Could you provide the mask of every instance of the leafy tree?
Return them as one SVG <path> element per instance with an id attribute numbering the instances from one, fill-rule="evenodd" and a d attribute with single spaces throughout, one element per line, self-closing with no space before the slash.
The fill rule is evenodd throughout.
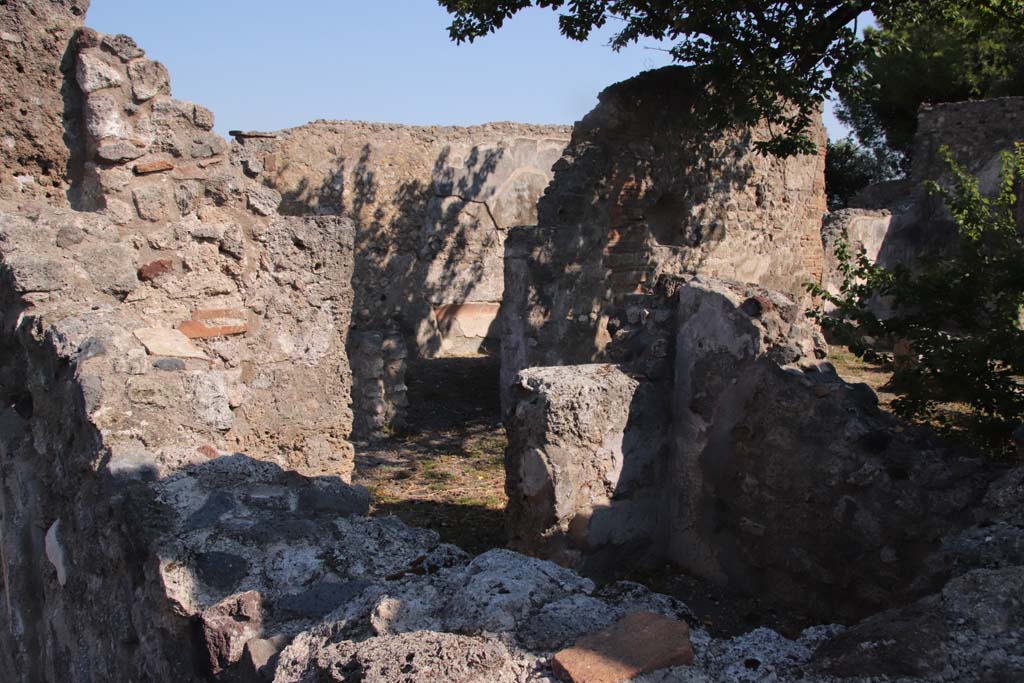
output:
<path id="1" fill-rule="evenodd" d="M 888 149 L 902 157 L 902 166 L 907 170 L 917 123 L 917 112 L 922 103 L 954 102 L 977 98 L 1024 94 L 1024 14 L 1017 7 L 1015 20 L 1009 21 L 1004 13 L 988 3 L 968 4 L 964 7 L 923 14 L 910 10 L 895 11 L 878 15 L 878 29 L 866 28 L 864 39 L 865 55 L 860 65 L 835 84 L 839 97 L 838 117 L 851 128 L 862 143 L 876 152 Z"/>
<path id="2" fill-rule="evenodd" d="M 861 190 L 874 183 L 895 178 L 899 175 L 897 163 L 884 150 L 880 152 L 862 147 L 849 137 L 835 142 L 830 141 L 827 148 L 825 172 L 826 192 L 829 210 L 845 208 L 853 197 Z"/>
<path id="3" fill-rule="evenodd" d="M 1024 0 L 442 0 L 438 2 L 454 16 L 448 33 L 457 42 L 474 40 L 500 29 L 506 20 L 525 8 L 535 6 L 558 11 L 560 32 L 568 38 L 581 41 L 612 20 L 621 26 L 610 42 L 614 50 L 644 39 L 673 41 L 670 53 L 677 62 L 694 66 L 710 85 L 704 103 L 712 124 L 753 123 L 764 118 L 772 127 L 772 138 L 758 146 L 762 152 L 786 156 L 817 151 L 808 131 L 821 103 L 837 83 L 849 81 L 867 53 L 857 34 L 857 18 L 869 10 L 882 21 L 892 16 L 923 18 L 941 12 L 955 18 L 977 7 L 1011 22 L 1021 23 Z"/>
<path id="4" fill-rule="evenodd" d="M 1024 235 L 1016 220 L 1016 207 L 1024 171 L 1024 145 L 1018 145 L 1014 153 L 1005 153 L 1000 193 L 991 201 L 980 193 L 977 180 L 952 160 L 947 148 L 943 150 L 954 178 L 952 191 L 929 182 L 929 188 L 945 200 L 959 231 L 958 249 L 954 257 L 922 257 L 912 270 L 902 267 L 889 270 L 870 262 L 863 251 L 853 256 L 847 243 L 840 242 L 836 251 L 844 281 L 837 296 L 812 283 L 807 290 L 837 308 L 827 316 L 821 306 L 808 314 L 846 343 L 856 355 L 870 361 L 894 361 L 881 345 L 899 342 L 909 348 L 909 358 L 896 364 L 891 386 L 899 396 L 893 405 L 903 417 L 931 421 L 951 430 L 954 426 L 940 404 L 953 402 L 968 406 L 968 438 L 999 451 L 1010 451 L 1011 435 L 1024 417 Z M 889 297 L 894 314 L 879 317 L 871 305 L 880 297 Z"/>

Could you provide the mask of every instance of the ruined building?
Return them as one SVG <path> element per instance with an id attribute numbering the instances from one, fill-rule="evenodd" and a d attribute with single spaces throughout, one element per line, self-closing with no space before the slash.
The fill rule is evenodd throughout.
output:
<path id="1" fill-rule="evenodd" d="M 238 131 L 230 144 L 213 131 L 213 112 L 173 97 L 168 72 L 126 36 L 101 35 L 82 26 L 88 0 L 9 0 L 0 4 L 0 103 L 0 320 L 0 681 L 447 681 L 456 682 L 625 681 L 1015 681 L 1024 678 L 1023 472 L 980 460 L 881 412 L 870 388 L 844 382 L 825 360 L 826 344 L 803 316 L 802 283 L 829 274 L 820 234 L 824 200 L 822 157 L 764 158 L 750 151 L 762 128 L 707 131 L 696 124 L 696 87 L 685 69 L 667 68 L 612 86 L 574 130 L 516 124 L 442 129 L 328 121 L 279 132 Z M 500 354 L 508 448 L 506 459 L 510 545 L 473 556 L 393 517 L 369 516 L 370 494 L 351 483 L 355 437 L 385 431 L 402 420 L 408 362 L 462 352 Z M 785 635 L 763 627 L 735 637 L 714 637 L 680 601 L 624 579 L 665 564 L 807 616 L 813 627 Z M 955 124 L 967 150 L 996 139 L 973 128 L 994 125 L 959 112 L 924 129 L 938 140 Z M 588 668 L 603 644 L 639 640 L 634 651 L 607 650 L 597 673 Z M 1019 115 L 1019 101 L 995 105 Z"/>

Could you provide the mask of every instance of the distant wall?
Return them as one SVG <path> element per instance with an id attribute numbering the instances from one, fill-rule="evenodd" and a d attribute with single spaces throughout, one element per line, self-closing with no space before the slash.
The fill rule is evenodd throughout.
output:
<path id="1" fill-rule="evenodd" d="M 1024 97 L 1006 97 L 984 100 L 928 105 L 923 105 L 918 116 L 918 127 L 914 141 L 911 178 L 918 182 L 929 179 L 939 179 L 948 175 L 948 168 L 939 151 L 942 146 L 949 147 L 953 157 L 973 174 L 980 176 L 983 191 L 987 193 L 994 190 L 1000 168 L 1000 152 L 1012 149 L 1015 142 L 1024 142 Z"/>
<path id="2" fill-rule="evenodd" d="M 496 320 L 504 289 L 504 254 L 507 232 L 513 226 L 537 223 L 536 205 L 569 138 L 568 127 L 499 123 L 470 127 L 423 127 L 353 122 L 320 121 L 265 137 L 240 135 L 232 153 L 247 174 L 280 194 L 280 211 L 289 214 L 327 214 L 348 216 L 356 227 L 353 324 L 349 350 L 355 375 L 356 433 L 366 436 L 401 424 L 405 401 L 405 357 L 431 357 L 497 352 L 501 336 Z"/>
<path id="3" fill-rule="evenodd" d="M 984 195 L 992 197 L 998 192 L 1003 153 L 1012 150 L 1015 143 L 1024 141 L 1024 96 L 922 106 L 918 116 L 918 129 L 914 140 L 913 165 L 909 178 L 869 186 L 854 198 L 849 209 L 826 214 L 822 226 L 826 265 L 823 281 L 827 287 L 837 291 L 842 281 L 834 255 L 834 246 L 837 238 L 845 234 L 855 248 L 866 246 L 869 258 L 889 267 L 899 264 L 910 266 L 922 255 L 945 253 L 956 246 L 956 227 L 943 201 L 924 187 L 925 181 L 936 181 L 948 188 L 952 179 L 941 149 L 947 146 L 954 160 L 979 180 L 979 188 Z M 1020 220 L 1024 225 L 1024 214 L 1020 214 Z"/>

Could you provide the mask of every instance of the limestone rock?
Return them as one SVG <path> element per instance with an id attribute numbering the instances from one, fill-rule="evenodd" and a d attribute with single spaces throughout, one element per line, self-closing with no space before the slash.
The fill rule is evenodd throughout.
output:
<path id="1" fill-rule="evenodd" d="M 228 394 L 224 373 L 218 372 L 208 372 L 189 375 L 187 385 L 192 394 L 193 408 L 201 421 L 217 430 L 225 430 L 230 429 L 234 421 L 234 416 L 229 403 Z"/>
<path id="2" fill-rule="evenodd" d="M 274 679 L 275 683 L 312 683 L 316 681 L 341 683 L 355 679 L 369 683 L 393 683 L 400 680 L 421 682 L 434 681 L 449 683 L 514 683 L 519 680 L 517 668 L 512 664 L 510 652 L 501 641 L 487 636 L 469 636 L 421 631 L 370 639 L 357 643 L 346 641 L 323 648 L 305 670 L 293 671 L 281 667 Z"/>
<path id="3" fill-rule="evenodd" d="M 130 36 L 119 34 L 114 36 L 104 35 L 100 42 L 102 48 L 109 51 L 118 56 L 121 60 L 126 62 L 144 56 L 145 52 L 140 48 Z"/>
<path id="4" fill-rule="evenodd" d="M 97 148 L 97 156 L 104 161 L 115 163 L 124 163 L 142 157 L 145 153 L 145 149 L 125 140 L 115 139 L 101 141 Z"/>
<path id="5" fill-rule="evenodd" d="M 146 59 L 139 59 L 129 63 L 128 72 L 131 82 L 133 98 L 138 102 L 143 102 L 149 100 L 158 95 L 170 95 L 170 79 L 166 68 L 159 62 Z"/>
<path id="6" fill-rule="evenodd" d="M 4 269 L 9 273 L 14 282 L 15 291 L 22 292 L 48 292 L 59 291 L 69 286 L 70 282 L 66 264 L 58 259 L 18 253 L 14 255 L 8 255 L 3 262 Z"/>
<path id="7" fill-rule="evenodd" d="M 1020 647 L 1024 620 L 1024 569 L 1020 566 L 996 570 L 975 570 L 949 582 L 941 592 L 906 607 L 893 609 L 873 616 L 823 645 L 815 654 L 814 661 L 824 673 L 842 677 L 887 675 L 963 681 L 969 683 L 988 681 L 1010 681 L 1024 677 L 1024 654 Z"/>
<path id="8" fill-rule="evenodd" d="M 79 51 L 76 60 L 76 79 L 79 86 L 85 93 L 92 93 L 98 90 L 115 87 L 123 83 L 123 78 L 119 69 L 113 65 L 108 63 L 99 49 L 93 48 Z"/>
<path id="9" fill-rule="evenodd" d="M 371 620 L 376 633 L 397 633 L 421 629 L 466 632 L 485 631 L 495 633 L 512 632 L 546 604 L 574 594 L 589 593 L 594 587 L 592 582 L 552 563 L 531 558 L 506 550 L 496 549 L 480 555 L 467 565 L 442 572 L 437 578 L 411 578 L 391 591 L 375 605 Z"/>
<path id="10" fill-rule="evenodd" d="M 105 138 L 128 139 L 132 136 L 132 130 L 122 116 L 120 102 L 113 96 L 105 93 L 101 93 L 88 97 L 84 114 L 85 128 L 91 141 L 96 144 Z"/>
<path id="11" fill-rule="evenodd" d="M 136 269 L 134 265 L 134 252 L 121 245 L 104 244 L 89 247 L 80 251 L 80 262 L 96 286 L 102 291 L 112 294 L 122 296 L 134 291 L 139 285 Z"/>
<path id="12" fill-rule="evenodd" d="M 659 388 L 640 382 L 614 366 L 598 364 L 560 368 L 533 368 L 521 373 L 509 421 L 507 459 L 508 518 L 512 545 L 576 567 L 587 563 L 594 572 L 619 561 L 612 553 L 603 558 L 581 556 L 580 549 L 599 547 L 605 541 L 631 535 L 638 563 L 643 561 L 645 533 L 650 532 L 648 543 L 656 537 L 650 523 L 657 518 L 656 496 L 644 492 L 656 484 L 641 478 L 651 474 L 667 437 L 667 417 Z M 613 505 L 612 497 L 624 499 Z"/>
<path id="13" fill-rule="evenodd" d="M 164 328 L 145 328 L 134 331 L 135 336 L 144 344 L 150 355 L 184 358 L 194 358 L 205 359 L 206 355 L 199 349 L 183 334 L 179 330 Z"/>
<path id="14" fill-rule="evenodd" d="M 260 216 L 268 216 L 276 214 L 281 201 L 280 193 L 271 188 L 257 185 L 249 188 L 247 192 L 248 205 L 250 209 Z"/>
<path id="15" fill-rule="evenodd" d="M 132 192 L 132 198 L 139 216 L 148 221 L 158 221 L 167 218 L 170 201 L 166 188 L 161 185 L 154 184 L 136 188 Z"/>

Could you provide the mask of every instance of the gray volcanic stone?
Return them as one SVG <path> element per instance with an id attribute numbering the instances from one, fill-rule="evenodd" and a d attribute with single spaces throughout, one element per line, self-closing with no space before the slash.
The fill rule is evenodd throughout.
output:
<path id="1" fill-rule="evenodd" d="M 270 216 L 276 213 L 281 202 L 281 195 L 275 190 L 271 188 L 258 185 L 253 185 L 247 191 L 247 196 L 248 206 L 252 211 L 261 216 Z"/>
<path id="2" fill-rule="evenodd" d="M 522 680 L 519 675 L 524 665 L 516 661 L 502 641 L 486 636 L 470 636 L 423 631 L 369 639 L 359 643 L 349 641 L 328 645 L 316 653 L 315 660 L 305 662 L 291 646 L 284 652 L 274 683 L 348 683 L 355 680 L 364 683 L 394 683 L 398 681 L 460 683 L 515 683 Z"/>
<path id="3" fill-rule="evenodd" d="M 1024 568 L 1019 566 L 995 570 L 978 569 L 952 580 L 940 592 L 906 607 L 892 609 L 869 618 L 821 646 L 813 657 L 823 673 L 844 677 L 881 675 L 919 677 L 928 680 L 954 680 L 966 683 L 1024 680 Z"/>
<path id="4" fill-rule="evenodd" d="M 358 580 L 343 583 L 335 582 L 322 582 L 302 592 L 283 595 L 274 602 L 275 616 L 281 620 L 320 618 L 325 616 L 355 597 L 374 584 L 365 580 Z"/>
<path id="5" fill-rule="evenodd" d="M 123 34 L 119 34 L 114 36 L 106 35 L 103 36 L 100 43 L 101 47 L 117 55 L 121 60 L 126 62 L 144 56 L 145 52 L 140 48 L 131 37 Z"/>
<path id="6" fill-rule="evenodd" d="M 218 591 L 229 592 L 236 588 L 249 572 L 250 564 L 245 558 L 229 553 L 217 551 L 200 553 L 197 557 L 195 565 L 197 574 L 201 581 Z"/>

